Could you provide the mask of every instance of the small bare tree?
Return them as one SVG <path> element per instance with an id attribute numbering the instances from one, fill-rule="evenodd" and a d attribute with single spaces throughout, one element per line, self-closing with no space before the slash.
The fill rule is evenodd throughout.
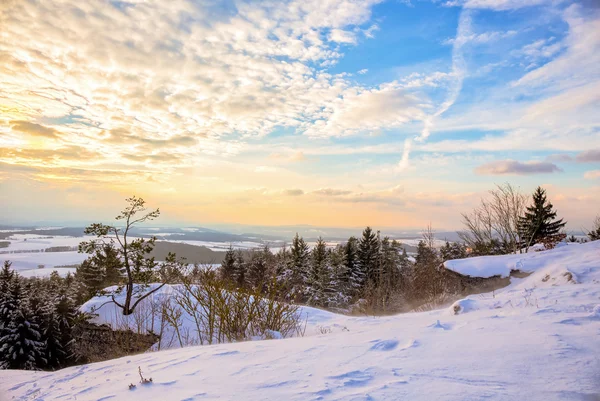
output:
<path id="1" fill-rule="evenodd" d="M 95 239 L 81 242 L 79 246 L 79 252 L 90 254 L 105 252 L 107 246 L 113 248 L 123 264 L 125 272 L 125 283 L 118 286 L 116 290 L 109 292 L 111 302 L 120 307 L 124 315 L 131 315 L 140 302 L 159 290 L 167 283 L 163 281 L 150 290 L 150 283 L 158 279 L 156 272 L 160 270 L 169 271 L 180 269 L 183 263 L 177 261 L 174 254 L 169 253 L 164 263 L 159 264 L 149 255 L 154 248 L 156 236 L 149 239 L 139 238 L 132 239 L 128 237 L 133 227 L 144 222 L 153 220 L 159 217 L 160 213 L 159 208 L 146 213 L 145 200 L 134 196 L 125 200 L 129 204 L 115 219 L 124 222 L 124 226 L 120 227 L 98 223 L 92 224 L 85 229 L 85 235 L 95 235 Z M 121 303 L 114 297 L 125 289 L 125 299 Z"/>
<path id="2" fill-rule="evenodd" d="M 497 241 L 509 252 L 519 252 L 522 244 L 519 227 L 519 217 L 523 215 L 525 209 L 527 197 L 509 183 L 497 185 L 496 189 L 489 191 L 490 197 L 486 199 L 481 199 L 481 204 L 471 212 L 462 214 L 465 229 L 458 232 L 459 237 L 472 249 L 476 249 L 483 245 L 492 244 Z"/>

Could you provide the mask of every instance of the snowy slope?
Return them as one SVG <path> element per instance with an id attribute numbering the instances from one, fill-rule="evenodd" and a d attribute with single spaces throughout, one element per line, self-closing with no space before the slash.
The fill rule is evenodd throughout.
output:
<path id="1" fill-rule="evenodd" d="M 565 268 L 573 267 L 582 270 L 598 266 L 598 260 L 600 253 L 600 241 L 594 241 L 583 244 L 575 243 L 561 243 L 554 249 L 548 251 L 509 255 L 493 256 L 485 256 L 446 261 L 444 264 L 446 268 L 468 276 L 479 277 L 490 277 L 496 275 L 508 277 L 511 270 L 518 270 L 529 273 L 551 266 L 561 266 Z"/>
<path id="2" fill-rule="evenodd" d="M 329 334 L 317 334 L 315 327 L 309 337 L 273 340 L 194 347 L 149 353 L 53 372 L 0 371 L 0 399 L 83 400 L 305 400 L 597 400 L 600 394 L 600 253 L 596 253 L 595 259 L 576 259 L 584 252 L 591 258 L 599 246 L 595 244 L 536 254 L 551 259 L 525 279 L 513 279 L 510 286 L 494 293 L 472 296 L 442 310 L 385 317 L 347 317 L 322 313 L 322 324 L 342 324 L 348 330 L 336 330 Z M 154 382 L 150 385 L 139 385 L 138 367 Z M 570 281 L 562 275 L 567 269 L 578 277 Z M 138 383 L 136 389 L 128 390 L 129 383 Z"/>

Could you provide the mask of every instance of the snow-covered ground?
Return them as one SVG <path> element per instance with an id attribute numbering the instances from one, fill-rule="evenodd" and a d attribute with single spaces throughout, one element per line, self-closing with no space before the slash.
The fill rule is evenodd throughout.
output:
<path id="1" fill-rule="evenodd" d="M 53 236 L 43 236 L 32 234 L 15 234 L 3 241 L 11 242 L 7 248 L 1 248 L 0 251 L 3 254 L 7 252 L 18 251 L 36 251 L 58 246 L 64 246 L 77 247 L 81 241 L 86 240 L 86 237 Z"/>
<path id="2" fill-rule="evenodd" d="M 575 245 L 535 254 L 536 258 L 526 260 L 524 264 L 541 257 L 545 259 L 527 279 L 512 279 L 511 285 L 494 293 L 470 296 L 442 310 L 385 317 L 348 317 L 316 310 L 305 337 L 195 347 L 147 353 L 53 372 L 0 371 L 0 399 L 41 400 L 214 400 L 483 400 L 598 400 L 600 396 L 600 241 L 591 244 Z M 138 367 L 154 382 L 148 385 L 139 384 Z M 471 259 L 481 274 L 485 274 L 485 267 L 477 260 Z M 513 256 L 505 256 L 504 265 L 510 265 Z M 128 390 L 129 383 L 138 384 L 134 390 Z"/>
<path id="3" fill-rule="evenodd" d="M 0 254 L 0 263 L 4 263 L 5 259 L 11 261 L 11 265 L 12 269 L 17 271 L 20 275 L 25 277 L 42 276 L 50 275 L 52 271 L 56 270 L 61 276 L 65 276 L 69 272 L 74 273 L 75 269 L 71 268 L 55 267 L 58 266 L 71 266 L 79 264 L 87 258 L 88 254 L 82 254 L 74 251 L 72 252 L 34 252 L 28 253 Z M 45 266 L 40 269 L 39 266 Z"/>
<path id="4" fill-rule="evenodd" d="M 511 270 L 518 270 L 522 272 L 531 273 L 550 265 L 556 265 L 567 268 L 570 266 L 580 266 L 591 263 L 593 265 L 597 261 L 599 255 L 594 252 L 587 252 L 588 249 L 596 249 L 600 253 L 597 241 L 584 244 L 574 243 L 559 243 L 555 249 L 541 252 L 538 248 L 532 247 L 529 253 L 494 256 L 485 256 L 446 261 L 444 264 L 446 268 L 468 276 L 479 277 L 490 277 L 496 275 L 507 277 L 510 275 Z"/>

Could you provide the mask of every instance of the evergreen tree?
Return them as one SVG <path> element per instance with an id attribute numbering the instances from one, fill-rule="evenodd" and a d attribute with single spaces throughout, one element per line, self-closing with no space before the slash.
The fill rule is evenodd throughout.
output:
<path id="1" fill-rule="evenodd" d="M 68 358 L 68 353 L 67 348 L 63 342 L 63 335 L 61 331 L 59 316 L 56 312 L 56 306 L 53 304 L 49 304 L 45 315 L 42 334 L 42 338 L 44 346 L 44 357 L 48 368 L 53 369 L 61 368 Z"/>
<path id="2" fill-rule="evenodd" d="M 5 260 L 2 270 L 0 270 L 0 336 L 1 334 L 1 330 L 8 325 L 12 311 L 16 308 L 16 302 L 12 299 L 11 288 L 11 284 L 14 278 L 15 274 L 11 267 L 11 263 Z"/>
<path id="3" fill-rule="evenodd" d="M 358 241 L 357 258 L 357 268 L 353 271 L 352 282 L 353 286 L 359 294 L 362 293 L 365 287 L 369 283 L 376 283 L 379 271 L 378 261 L 379 251 L 379 244 L 378 235 L 368 226 L 363 232 L 361 239 Z"/>
<path id="4" fill-rule="evenodd" d="M 81 304 L 82 303 L 95 296 L 98 292 L 104 288 L 104 283 L 105 279 L 104 270 L 101 265 L 97 264 L 93 258 L 89 258 L 80 263 L 82 264 L 76 268 L 75 278 L 78 284 L 78 298 Z"/>
<path id="5" fill-rule="evenodd" d="M 441 293 L 440 282 L 437 268 L 441 262 L 439 259 L 435 249 L 428 246 L 425 241 L 419 241 L 417 248 L 417 253 L 415 261 L 413 280 L 413 285 L 414 297 L 421 299 L 431 296 L 439 295 Z"/>
<path id="6" fill-rule="evenodd" d="M 220 275 L 222 279 L 228 282 L 233 282 L 236 272 L 236 254 L 231 244 L 226 252 L 220 268 Z"/>
<path id="7" fill-rule="evenodd" d="M 328 296 L 328 305 L 334 307 L 342 306 L 348 303 L 351 295 L 349 284 L 349 276 L 345 262 L 346 250 L 346 244 L 343 245 L 338 245 L 335 249 L 328 251 L 328 257 L 330 269 L 328 290 L 329 289 L 330 294 Z"/>
<path id="8" fill-rule="evenodd" d="M 44 350 L 45 345 L 41 340 L 40 328 L 38 324 L 31 321 L 31 316 L 23 305 L 19 305 L 17 309 L 13 311 L 9 325 L 3 330 L 3 335 L 0 339 L 0 368 L 13 369 L 40 370 L 41 366 L 45 365 Z"/>
<path id="9" fill-rule="evenodd" d="M 353 297 L 360 287 L 354 279 L 360 276 L 357 251 L 358 243 L 357 239 L 353 236 L 348 239 L 348 240 L 343 247 L 345 274 L 343 281 L 347 283 L 348 287 L 347 294 Z"/>
<path id="10" fill-rule="evenodd" d="M 533 204 L 527 207 L 525 214 L 519 220 L 519 229 L 521 238 L 525 241 L 525 246 L 528 247 L 543 239 L 557 235 L 566 224 L 562 219 L 556 220 L 557 213 L 553 209 L 553 205 L 547 199 L 545 190 L 540 187 L 538 187 L 533 194 Z"/>
<path id="11" fill-rule="evenodd" d="M 440 250 L 440 255 L 443 261 L 461 259 L 468 257 L 465 244 L 456 242 L 452 243 L 446 241 L 444 246 Z"/>
<path id="12" fill-rule="evenodd" d="M 269 264 L 271 260 L 272 254 L 267 245 L 262 250 L 253 250 L 248 265 L 246 277 L 246 282 L 251 288 L 260 290 L 262 291 L 267 282 L 267 275 Z"/>
<path id="13" fill-rule="evenodd" d="M 319 237 L 316 244 L 311 253 L 311 260 L 306 280 L 308 303 L 314 305 L 324 305 L 326 301 L 325 293 L 328 288 L 330 283 L 329 268 L 327 261 L 327 249 L 325 241 L 320 237 Z"/>
<path id="14" fill-rule="evenodd" d="M 247 266 L 245 261 L 243 251 L 239 249 L 235 251 L 235 259 L 234 279 L 236 283 L 238 288 L 244 288 L 246 285 L 246 270 Z"/>
<path id="15" fill-rule="evenodd" d="M 290 249 L 290 255 L 288 267 L 288 272 L 286 276 L 288 280 L 288 285 L 291 290 L 290 296 L 295 297 L 300 295 L 304 292 L 309 265 L 309 248 L 303 238 L 296 233 L 296 235 L 293 240 Z"/>

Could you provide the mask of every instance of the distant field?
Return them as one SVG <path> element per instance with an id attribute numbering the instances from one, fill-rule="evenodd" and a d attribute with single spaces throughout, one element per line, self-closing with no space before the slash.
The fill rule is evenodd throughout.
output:
<path id="1" fill-rule="evenodd" d="M 164 260 L 170 251 L 176 254 L 178 258 L 181 257 L 185 258 L 188 263 L 209 264 L 220 264 L 222 261 L 226 252 L 214 251 L 204 246 L 188 245 L 190 244 L 168 242 L 164 241 L 158 241 L 152 254 L 157 260 Z"/>

